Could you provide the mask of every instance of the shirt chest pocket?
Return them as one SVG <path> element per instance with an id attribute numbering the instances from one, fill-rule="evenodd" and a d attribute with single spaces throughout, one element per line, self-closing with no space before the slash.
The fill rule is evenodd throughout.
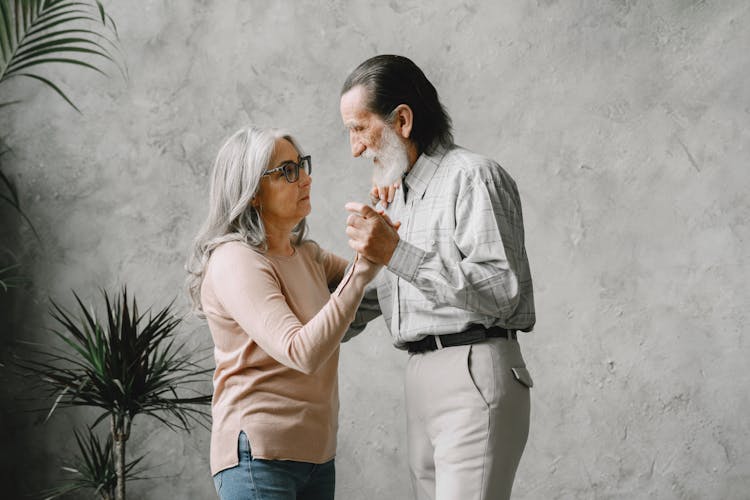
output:
<path id="1" fill-rule="evenodd" d="M 454 228 L 450 221 L 445 221 L 438 212 L 425 217 L 416 217 L 409 222 L 408 234 L 406 238 L 410 243 L 426 251 L 435 251 L 444 252 L 455 246 L 453 238 Z"/>
<path id="2" fill-rule="evenodd" d="M 432 196 L 428 191 L 423 199 L 415 200 L 404 209 L 402 227 L 406 225 L 407 231 L 400 234 L 412 244 L 428 252 L 435 252 L 447 257 L 455 258 L 457 251 L 454 241 L 455 223 L 454 204 L 443 196 Z"/>
<path id="3" fill-rule="evenodd" d="M 463 256 L 455 243 L 452 232 L 446 231 L 436 230 L 425 236 L 419 247 L 428 252 L 439 254 L 444 258 L 453 261 L 461 260 Z"/>

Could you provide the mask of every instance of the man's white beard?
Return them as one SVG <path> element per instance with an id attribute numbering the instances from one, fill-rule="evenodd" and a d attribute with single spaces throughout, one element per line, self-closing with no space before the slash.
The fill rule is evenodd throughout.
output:
<path id="1" fill-rule="evenodd" d="M 373 174 L 373 183 L 380 187 L 389 186 L 399 181 L 408 168 L 409 164 L 407 149 L 396 133 L 390 126 L 386 125 L 383 129 L 381 137 L 380 146 L 377 150 L 366 149 L 362 156 L 374 160 L 378 161 L 374 163 Z"/>

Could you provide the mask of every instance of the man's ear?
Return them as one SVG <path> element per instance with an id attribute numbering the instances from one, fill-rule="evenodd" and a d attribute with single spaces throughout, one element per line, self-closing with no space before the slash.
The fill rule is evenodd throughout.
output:
<path id="1" fill-rule="evenodd" d="M 409 139 L 413 125 L 413 113 L 410 107 L 405 104 L 401 104 L 395 108 L 395 118 L 394 125 L 397 132 L 400 135 L 405 139 Z"/>

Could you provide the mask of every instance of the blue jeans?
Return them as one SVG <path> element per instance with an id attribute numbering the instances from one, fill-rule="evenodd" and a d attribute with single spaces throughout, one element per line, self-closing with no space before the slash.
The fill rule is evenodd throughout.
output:
<path id="1" fill-rule="evenodd" d="M 216 490 L 221 500 L 334 500 L 335 472 L 334 460 L 321 464 L 294 461 L 253 459 L 249 442 L 245 433 L 241 431 L 238 440 L 239 465 L 219 472 L 213 477 Z"/>

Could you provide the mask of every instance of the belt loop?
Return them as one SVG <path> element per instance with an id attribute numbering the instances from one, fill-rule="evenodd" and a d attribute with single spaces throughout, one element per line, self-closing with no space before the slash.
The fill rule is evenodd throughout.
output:
<path id="1" fill-rule="evenodd" d="M 440 335 L 434 335 L 435 342 L 438 349 L 443 349 L 443 346 L 440 337 Z"/>

